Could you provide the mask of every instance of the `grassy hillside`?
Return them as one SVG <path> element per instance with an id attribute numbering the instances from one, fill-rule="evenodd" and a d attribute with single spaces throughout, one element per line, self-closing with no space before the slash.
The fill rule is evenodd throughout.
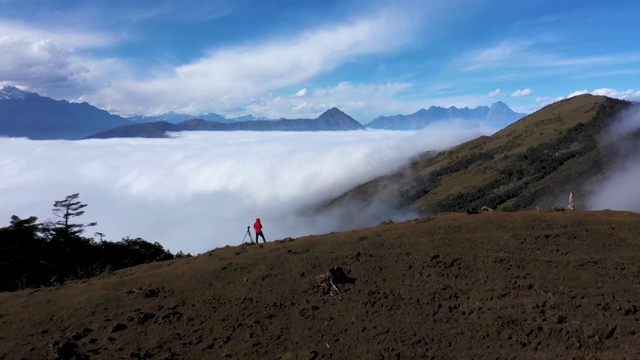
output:
<path id="1" fill-rule="evenodd" d="M 228 247 L 198 256 L 134 267 L 54 288 L 0 294 L 0 359 L 305 359 L 554 358 L 639 358 L 640 284 L 640 215 L 630 212 L 497 212 L 475 215 L 449 214 L 343 233 L 334 233 L 260 245 Z M 311 280 L 335 265 L 343 266 L 356 281 L 351 284 L 338 284 L 340 298 L 323 295 Z"/>
<path id="2" fill-rule="evenodd" d="M 630 103 L 601 96 L 581 95 L 554 103 L 526 117 L 491 136 L 483 136 L 436 155 L 426 154 L 413 160 L 411 164 L 397 173 L 364 184 L 330 203 L 328 207 L 341 203 L 365 202 L 373 197 L 383 188 L 386 193 L 385 198 L 399 208 L 432 211 L 458 211 L 485 206 L 512 211 L 536 206 L 549 207 L 566 203 L 569 192 L 575 192 L 578 206 L 583 206 L 584 193 L 591 181 L 604 173 L 611 154 L 607 149 L 607 144 L 603 139 L 603 130 L 616 114 L 628 107 Z"/>

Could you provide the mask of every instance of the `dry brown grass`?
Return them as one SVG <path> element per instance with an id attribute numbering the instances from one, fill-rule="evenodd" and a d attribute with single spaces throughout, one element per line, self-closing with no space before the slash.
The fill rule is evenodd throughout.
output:
<path id="1" fill-rule="evenodd" d="M 524 358 L 638 358 L 640 338 L 640 215 L 629 212 L 555 212 L 551 213 L 525 212 L 512 213 L 452 214 L 381 225 L 364 230 L 307 237 L 263 245 L 226 247 L 195 257 L 136 267 L 60 287 L 0 294 L 0 359 L 53 359 L 56 353 L 84 354 L 94 359 L 166 358 L 187 359 L 327 359 Z M 339 285 L 342 300 L 321 295 L 311 280 L 336 264 L 351 270 L 356 284 Z"/>

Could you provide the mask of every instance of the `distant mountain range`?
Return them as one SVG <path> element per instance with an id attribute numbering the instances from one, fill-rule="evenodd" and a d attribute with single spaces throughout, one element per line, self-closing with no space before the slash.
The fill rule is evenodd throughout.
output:
<path id="1" fill-rule="evenodd" d="M 246 121 L 265 120 L 270 120 L 269 118 L 261 116 L 257 116 L 250 114 L 232 118 L 227 118 L 222 115 L 214 113 L 210 113 L 195 115 L 184 114 L 172 112 L 169 112 L 164 114 L 151 116 L 135 115 L 137 116 L 126 117 L 127 120 L 136 123 L 144 123 L 164 121 L 168 123 L 177 124 L 187 120 L 198 119 L 226 123 Z"/>
<path id="2" fill-rule="evenodd" d="M 121 117 L 99 109 L 87 103 L 70 103 L 64 100 L 59 101 L 33 93 L 25 92 L 11 86 L 5 86 L 0 89 L 0 136 L 17 137 L 26 137 L 39 140 L 44 139 L 78 139 L 93 133 L 103 131 L 118 126 L 131 124 L 131 122 Z"/>
<path id="3" fill-rule="evenodd" d="M 225 131 L 243 130 L 248 131 L 331 131 L 354 130 L 368 128 L 398 130 L 414 130 L 421 129 L 434 122 L 452 119 L 460 119 L 478 121 L 502 127 L 514 122 L 526 115 L 515 112 L 502 102 L 496 102 L 491 107 L 481 106 L 473 109 L 452 107 L 446 108 L 432 106 L 428 110 L 422 109 L 411 115 L 380 116 L 364 126 L 337 108 L 331 108 L 315 119 L 288 119 L 270 120 L 264 117 L 249 115 L 228 119 L 219 114 L 211 113 L 195 116 L 171 112 L 155 116 L 136 116 L 125 118 L 97 108 L 87 103 L 73 103 L 63 100 L 56 100 L 33 93 L 25 92 L 15 87 L 6 85 L 0 89 L 0 136 L 17 137 L 26 137 L 32 139 L 68 139 L 126 137 L 164 137 L 167 131 L 188 131 L 192 130 Z"/>
<path id="4" fill-rule="evenodd" d="M 365 127 L 348 115 L 334 107 L 326 111 L 315 119 L 252 120 L 226 123 L 197 119 L 188 120 L 175 124 L 164 121 L 126 125 L 92 135 L 87 138 L 145 137 L 149 138 L 166 137 L 166 132 L 187 131 L 308 131 L 334 131 L 361 130 Z"/>
<path id="5" fill-rule="evenodd" d="M 169 112 L 164 114 L 152 116 L 148 116 L 138 115 L 125 118 L 135 123 L 161 122 L 159 121 L 175 124 L 177 124 L 187 120 L 198 119 L 225 123 L 260 120 L 269 120 L 271 119 L 261 116 L 257 116 L 250 114 L 232 118 L 227 118 L 222 115 L 214 113 L 209 113 L 197 115 L 191 115 L 172 112 Z"/>
<path id="6" fill-rule="evenodd" d="M 366 124 L 366 127 L 378 129 L 401 130 L 416 130 L 424 128 L 430 124 L 435 122 L 452 119 L 458 119 L 482 121 L 495 126 L 503 127 L 516 121 L 527 115 L 515 112 L 504 103 L 499 101 L 491 105 L 491 107 L 481 106 L 471 109 L 467 107 L 461 108 L 452 107 L 446 108 L 436 106 L 432 106 L 427 110 L 421 109 L 415 113 L 408 115 L 381 116 Z"/>

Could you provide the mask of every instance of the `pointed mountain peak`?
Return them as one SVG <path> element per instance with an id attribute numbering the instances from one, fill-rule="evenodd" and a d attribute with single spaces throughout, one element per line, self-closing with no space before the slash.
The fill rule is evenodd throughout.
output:
<path id="1" fill-rule="evenodd" d="M 340 117 L 345 117 L 351 119 L 353 119 L 351 117 L 336 107 L 333 107 L 327 110 L 318 117 L 318 119 L 326 119 Z"/>
<path id="2" fill-rule="evenodd" d="M 0 99 L 24 99 L 29 93 L 25 92 L 21 90 L 16 87 L 9 85 L 5 85 L 0 88 Z"/>
<path id="3" fill-rule="evenodd" d="M 497 101 L 491 105 L 491 108 L 509 108 L 509 106 L 503 102 L 501 101 Z"/>
<path id="4" fill-rule="evenodd" d="M 347 130 L 356 129 L 361 129 L 364 127 L 362 125 L 350 116 L 345 113 L 337 108 L 333 107 L 320 115 L 316 120 L 327 123 L 332 123 L 335 129 Z"/>
<path id="5" fill-rule="evenodd" d="M 345 114 L 341 110 L 336 107 L 333 107 L 327 110 L 321 115 L 320 115 L 321 117 L 326 114 L 332 114 L 330 115 L 339 114 Z"/>

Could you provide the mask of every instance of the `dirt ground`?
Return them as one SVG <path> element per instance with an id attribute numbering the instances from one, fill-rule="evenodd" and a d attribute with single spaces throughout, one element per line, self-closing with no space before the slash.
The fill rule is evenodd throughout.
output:
<path id="1" fill-rule="evenodd" d="M 445 358 L 590 359 L 639 359 L 640 351 L 640 214 L 607 211 L 593 212 L 447 214 L 355 231 L 284 240 L 263 245 L 245 245 L 218 249 L 196 257 L 145 265 L 58 287 L 0 294 L 0 359 L 441 359 Z M 336 265 L 343 267 L 356 282 L 338 285 L 340 297 L 324 296 L 312 279 Z"/>

